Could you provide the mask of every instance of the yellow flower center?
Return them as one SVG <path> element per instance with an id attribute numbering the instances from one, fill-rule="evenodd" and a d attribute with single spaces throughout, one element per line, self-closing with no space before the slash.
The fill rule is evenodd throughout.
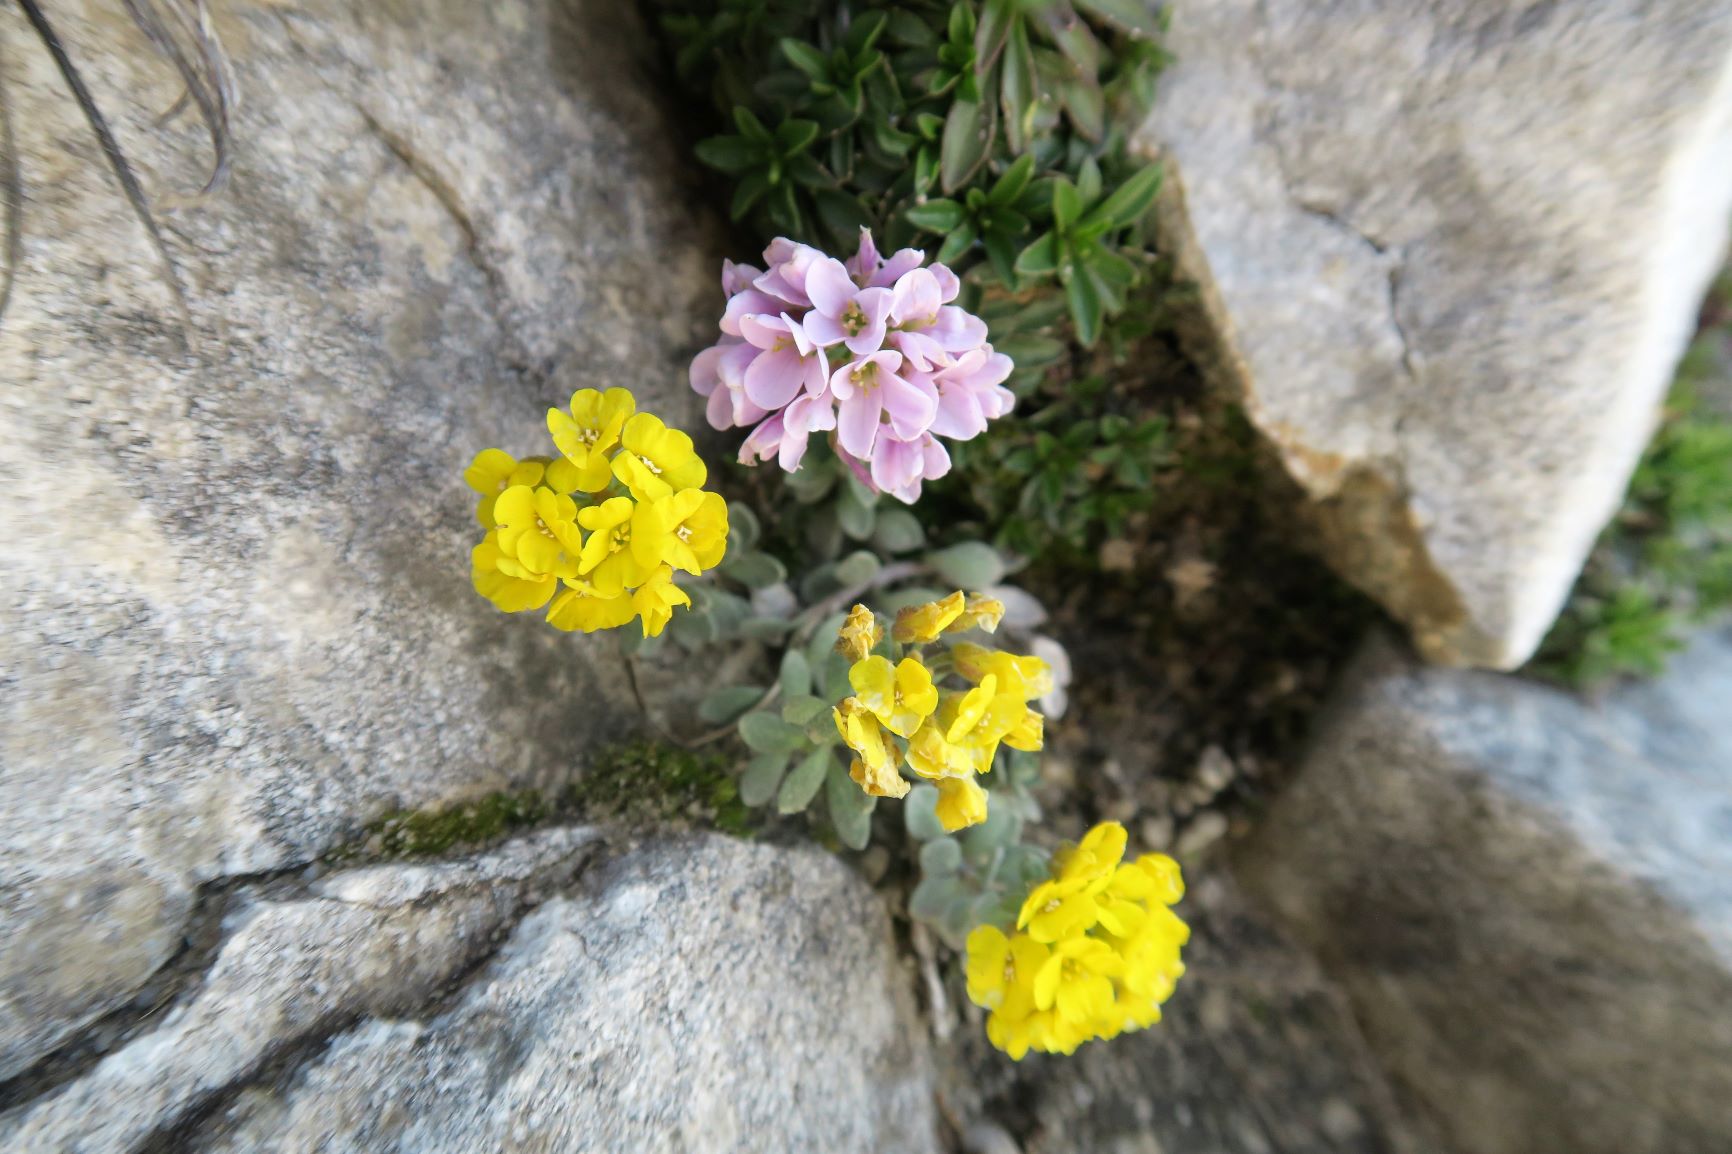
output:
<path id="1" fill-rule="evenodd" d="M 631 535 L 629 523 L 615 527 L 611 532 L 609 540 L 609 554 L 618 553 L 627 547 L 630 543 Z"/>
<path id="2" fill-rule="evenodd" d="M 663 471 L 655 462 L 646 457 L 640 457 L 640 459 L 646 469 L 653 475 L 658 476 L 662 475 Z"/>
<path id="3" fill-rule="evenodd" d="M 867 318 L 857 302 L 851 302 L 844 312 L 840 323 L 849 336 L 855 336 L 867 326 Z"/>
<path id="4" fill-rule="evenodd" d="M 689 543 L 692 536 L 692 531 L 689 526 L 682 524 L 675 531 L 675 536 L 683 542 Z"/>
<path id="5" fill-rule="evenodd" d="M 540 534 L 549 539 L 554 539 L 555 535 L 551 529 L 539 515 L 535 519 L 535 525 L 536 529 Z"/>
<path id="6" fill-rule="evenodd" d="M 1051 913 L 1060 909 L 1062 905 L 1061 900 L 1056 898 L 1049 901 L 1046 905 L 1042 907 L 1042 913 Z"/>
<path id="7" fill-rule="evenodd" d="M 577 439 L 585 445 L 593 446 L 599 439 L 602 431 L 598 428 L 580 427 L 577 433 Z"/>
<path id="8" fill-rule="evenodd" d="M 869 391 L 877 387 L 877 361 L 868 361 L 851 374 L 851 379 L 854 384 L 864 391 Z"/>

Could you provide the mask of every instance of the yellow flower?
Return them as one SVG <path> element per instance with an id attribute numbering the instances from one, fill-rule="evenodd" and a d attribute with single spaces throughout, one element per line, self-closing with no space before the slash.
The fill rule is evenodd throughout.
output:
<path id="1" fill-rule="evenodd" d="M 667 427 L 656 415 L 639 412 L 626 421 L 620 436 L 622 447 L 612 461 L 613 474 L 640 500 L 657 500 L 679 490 L 701 488 L 707 477 L 707 468 L 694 450 L 692 439 L 682 431 Z"/>
<path id="2" fill-rule="evenodd" d="M 1053 857 L 1053 877 L 1062 883 L 1080 883 L 1096 894 L 1106 888 L 1119 868 L 1127 842 L 1127 835 L 1123 825 L 1115 821 L 1098 823 L 1076 844 L 1063 846 Z"/>
<path id="3" fill-rule="evenodd" d="M 1158 906 L 1149 911 L 1143 928 L 1124 944 L 1125 972 L 1123 982 L 1125 989 L 1137 998 L 1160 1002 L 1170 996 L 1176 982 L 1185 969 L 1180 957 L 1181 948 L 1189 939 L 1189 928 L 1169 908 Z"/>
<path id="4" fill-rule="evenodd" d="M 951 633 L 956 633 L 978 628 L 987 633 L 995 632 L 1005 613 L 1005 606 L 1000 600 L 976 593 L 968 595 L 963 611 L 944 631 Z"/>
<path id="5" fill-rule="evenodd" d="M 938 781 L 939 796 L 936 809 L 941 826 L 948 832 L 954 832 L 986 821 L 988 805 L 986 793 L 972 777 L 945 777 Z"/>
<path id="6" fill-rule="evenodd" d="M 851 760 L 850 777 L 867 794 L 880 797 L 902 798 L 910 791 L 911 785 L 891 764 L 883 764 L 871 770 L 859 757 Z M 891 744 L 890 749 L 894 755 L 895 747 Z"/>
<path id="7" fill-rule="evenodd" d="M 587 582 L 566 580 L 566 587 L 554 600 L 548 610 L 547 622 L 562 631 L 581 631 L 587 633 L 619 627 L 631 621 L 637 614 L 631 595 L 623 592 L 610 597 L 601 595 Z"/>
<path id="8" fill-rule="evenodd" d="M 1012 748 L 1028 752 L 1035 752 L 1043 749 L 1044 739 L 1044 715 L 1020 703 L 1020 715 L 1016 722 L 1004 736 L 1003 741 Z"/>
<path id="9" fill-rule="evenodd" d="M 568 412 L 549 408 L 547 415 L 548 430 L 563 456 L 575 469 L 575 487 L 593 493 L 607 489 L 612 475 L 609 455 L 618 444 L 622 428 L 635 409 L 635 400 L 627 389 L 615 387 L 604 392 L 594 389 L 581 389 L 572 395 Z"/>
<path id="10" fill-rule="evenodd" d="M 864 604 L 855 604 L 839 631 L 836 651 L 843 654 L 852 665 L 869 656 L 872 650 L 883 638 L 883 631 L 874 614 Z"/>
<path id="11" fill-rule="evenodd" d="M 631 596 L 631 603 L 642 621 L 643 637 L 658 637 L 671 619 L 674 606 L 691 606 L 690 596 L 674 583 L 672 569 L 664 564 L 649 574 L 642 584 Z"/>
<path id="12" fill-rule="evenodd" d="M 932 780 L 950 777 L 966 777 L 975 773 L 972 755 L 968 750 L 950 744 L 943 736 L 943 727 L 934 719 L 928 719 L 909 740 L 908 755 L 909 766 L 920 776 Z"/>
<path id="13" fill-rule="evenodd" d="M 1130 900 L 1155 902 L 1165 905 L 1176 904 L 1184 895 L 1184 886 L 1179 864 L 1167 855 L 1149 854 L 1121 866 L 1115 871 L 1109 886 L 1109 891 Z"/>
<path id="14" fill-rule="evenodd" d="M 576 576 L 584 576 L 601 596 L 612 596 L 641 584 L 653 568 L 638 561 L 631 546 L 635 527 L 634 514 L 636 507 L 630 497 L 616 497 L 578 511 L 578 523 L 591 534 L 583 546 Z"/>
<path id="15" fill-rule="evenodd" d="M 686 489 L 657 500 L 641 503 L 635 510 L 632 531 L 632 550 L 639 563 L 649 567 L 665 562 L 676 568 L 695 575 L 718 564 L 725 554 L 728 531 L 728 510 L 725 500 L 718 494 L 698 489 Z"/>
<path id="16" fill-rule="evenodd" d="M 904 644 L 932 642 L 962 615 L 965 607 L 964 593 L 958 591 L 938 601 L 905 608 L 898 612 L 892 631 L 893 640 Z"/>
<path id="17" fill-rule="evenodd" d="M 500 562 L 506 559 L 498 545 L 497 532 L 492 530 L 472 551 L 472 584 L 477 591 L 504 612 L 519 612 L 539 608 L 550 599 L 558 586 L 558 579 L 551 574 L 526 577 L 513 576 L 500 570 Z"/>
<path id="18" fill-rule="evenodd" d="M 938 705 L 939 694 L 926 667 L 917 659 L 908 656 L 895 666 L 884 656 L 869 656 L 853 664 L 849 672 L 849 680 L 857 699 L 892 733 L 905 738 L 911 737 Z"/>
<path id="19" fill-rule="evenodd" d="M 887 740 L 876 716 L 855 696 L 843 700 L 832 712 L 837 729 L 844 742 L 856 753 L 865 766 L 867 773 L 876 778 L 894 772 L 901 755 L 894 743 Z"/>
<path id="20" fill-rule="evenodd" d="M 1097 909 L 1094 897 L 1081 881 L 1049 880 L 1036 887 L 1025 901 L 1019 914 L 1017 928 L 1026 930 L 1034 940 L 1049 943 L 1069 938 L 1085 932 L 1097 922 Z"/>
<path id="21" fill-rule="evenodd" d="M 1052 693 L 1052 670 L 1038 657 L 1022 657 L 966 641 L 960 641 L 950 647 L 950 653 L 956 664 L 956 672 L 977 684 L 992 676 L 998 678 L 998 691 L 1029 701 Z"/>
<path id="22" fill-rule="evenodd" d="M 487 449 L 477 454 L 463 475 L 466 483 L 482 497 L 477 507 L 477 518 L 485 528 L 495 528 L 494 508 L 497 498 L 508 488 L 519 485 L 532 487 L 542 485 L 561 493 L 570 493 L 576 489 L 575 472 L 565 461 L 551 462 L 546 458 L 532 457 L 519 460 L 498 449 Z"/>
<path id="23" fill-rule="evenodd" d="M 503 556 L 499 568 L 512 576 L 530 578 L 549 574 L 561 577 L 576 577 L 583 542 L 577 522 L 577 508 L 571 497 L 546 487 L 510 486 L 496 499 L 493 512 L 498 524 L 496 541 Z"/>
<path id="24" fill-rule="evenodd" d="M 1078 1025 L 1088 1025 L 1107 1015 L 1114 1003 L 1113 979 L 1124 974 L 1124 961 L 1107 942 L 1087 937 L 1071 937 L 1057 943 L 1035 977 L 1033 990 L 1035 1006 L 1040 1010 L 1056 1009 L 1060 1017 Z"/>
<path id="25" fill-rule="evenodd" d="M 1034 1000 L 1034 981 L 1050 957 L 1050 949 L 1022 934 L 1007 936 L 996 927 L 988 925 L 975 928 L 967 941 L 967 985 L 970 1001 L 991 1011 L 987 1023 L 987 1034 L 992 1043 L 1018 1061 L 1032 1048 L 1050 1049 L 1054 1017 L 1053 1013 L 1037 1011 Z"/>

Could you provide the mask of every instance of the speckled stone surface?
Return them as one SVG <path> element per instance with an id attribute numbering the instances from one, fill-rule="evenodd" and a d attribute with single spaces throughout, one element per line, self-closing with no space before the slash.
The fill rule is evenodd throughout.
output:
<path id="1" fill-rule="evenodd" d="M 1732 882 L 1732 635 L 1706 633 L 1657 681 L 1618 689 L 1595 703 L 1510 677 L 1423 668 L 1386 639 L 1371 645 L 1346 679 L 1294 784 L 1280 797 L 1237 862 L 1249 888 L 1268 902 L 1351 995 L 1378 1056 L 1468 1154 L 1713 1154 L 1732 1136 Z"/>
<path id="2" fill-rule="evenodd" d="M 122 1004 L 176 952 L 208 886 L 309 860 L 381 812 L 553 780 L 640 721 L 607 638 L 585 639 L 498 614 L 468 588 L 467 551 L 479 535 L 460 471 L 479 447 L 544 450 L 543 412 L 581 386 L 627 385 L 676 423 L 700 419 L 684 370 L 713 310 L 721 249 L 700 197 L 681 184 L 687 161 L 660 96 L 644 22 L 629 8 L 552 0 L 236 3 L 212 6 L 240 91 L 230 186 L 204 203 L 176 206 L 173 194 L 198 186 L 206 158 L 194 119 L 153 124 L 177 96 L 176 77 L 115 5 L 69 0 L 49 12 L 153 195 L 187 287 L 190 355 L 157 263 L 44 49 L 13 5 L 0 12 L 0 39 L 24 182 L 23 259 L 0 331 L 0 475 L 7 488 L 0 591 L 0 1080 L 26 1070 L 94 1018 Z"/>
<path id="3" fill-rule="evenodd" d="M 1313 499 L 1329 559 L 1407 625 L 1432 660 L 1504 668 L 1519 666 L 1543 637 L 1600 529 L 1617 506 L 1726 244 L 1732 213 L 1732 0 L 1212 0 L 1171 5 L 1170 67 L 1141 140 L 1166 164 L 1163 235 L 1184 278 L 1199 285 L 1212 330 L 1207 357 Z"/>

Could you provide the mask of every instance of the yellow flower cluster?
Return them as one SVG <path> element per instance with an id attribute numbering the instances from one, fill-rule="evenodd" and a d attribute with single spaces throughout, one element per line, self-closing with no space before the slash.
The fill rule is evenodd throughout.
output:
<path id="1" fill-rule="evenodd" d="M 968 596 L 959 591 L 938 601 L 902 610 L 891 629 L 891 656 L 872 652 L 882 644 L 885 631 L 867 607 L 856 605 L 840 630 L 837 648 L 852 662 L 848 678 L 854 693 L 833 710 L 837 729 L 854 754 L 850 776 L 870 795 L 901 798 L 911 789 L 901 772 L 903 766 L 938 786 L 938 818 L 945 829 L 953 832 L 986 820 L 987 795 L 974 778 L 991 770 L 1000 744 L 1032 752 L 1042 747 L 1044 718 L 1028 704 L 1052 690 L 1051 674 L 1043 661 L 957 641 L 928 658 L 921 646 L 974 629 L 994 632 L 1005 611 L 1002 603 L 979 594 Z M 940 689 L 939 681 L 953 673 L 968 686 Z"/>
<path id="2" fill-rule="evenodd" d="M 589 632 L 621 626 L 639 618 L 645 637 L 659 635 L 678 606 L 692 603 L 674 581 L 675 569 L 695 575 L 720 563 L 727 545 L 728 509 L 721 495 L 701 489 L 708 474 L 688 435 L 637 409 L 632 393 L 622 388 L 580 390 L 572 396 L 568 412 L 550 408 L 546 422 L 560 457 L 516 459 L 497 448 L 478 453 L 463 478 L 481 496 L 476 515 L 488 533 L 472 553 L 472 581 L 477 591 L 506 613 L 548 608 L 547 621 L 558 629 Z"/>
<path id="3" fill-rule="evenodd" d="M 967 941 L 967 989 L 972 1002 L 990 1011 L 986 1030 L 993 1045 L 1019 1060 L 1029 1051 L 1070 1054 L 1085 1041 L 1110 1038 L 1154 1024 L 1184 969 L 1179 953 L 1189 937 L 1189 927 L 1169 908 L 1184 895 L 1179 865 L 1166 855 L 1151 854 L 1123 863 L 1126 835 L 1120 823 L 1108 822 L 1095 826 L 1084 838 L 1055 857 L 1053 876 L 1030 892 L 1010 936 L 991 924 L 975 928 Z"/>

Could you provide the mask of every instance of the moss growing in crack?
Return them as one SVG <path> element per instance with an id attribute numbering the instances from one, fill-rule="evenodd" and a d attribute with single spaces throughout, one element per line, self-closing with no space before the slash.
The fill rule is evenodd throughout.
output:
<path id="1" fill-rule="evenodd" d="M 614 746 L 602 750 L 581 774 L 551 797 L 534 788 L 499 791 L 452 805 L 393 811 L 367 824 L 355 840 L 326 856 L 329 865 L 440 856 L 483 847 L 532 828 L 560 821 L 611 821 L 636 826 L 707 826 L 737 837 L 750 837 L 754 826 L 720 755 L 696 753 L 660 743 L 647 741 Z"/>
<path id="2" fill-rule="evenodd" d="M 455 849 L 481 846 L 532 826 L 553 816 L 553 809 L 538 790 L 530 789 L 494 792 L 475 800 L 442 807 L 391 812 L 368 824 L 356 844 L 331 856 L 341 861 L 357 858 L 388 859 L 444 855 Z"/>
<path id="3" fill-rule="evenodd" d="M 682 821 L 708 825 L 734 836 L 749 836 L 752 826 L 747 807 L 738 798 L 736 786 L 721 755 L 695 752 L 662 743 L 646 741 L 613 747 L 598 755 L 580 777 L 568 787 L 561 806 L 590 818 L 618 820 L 633 825 L 658 825 Z"/>

